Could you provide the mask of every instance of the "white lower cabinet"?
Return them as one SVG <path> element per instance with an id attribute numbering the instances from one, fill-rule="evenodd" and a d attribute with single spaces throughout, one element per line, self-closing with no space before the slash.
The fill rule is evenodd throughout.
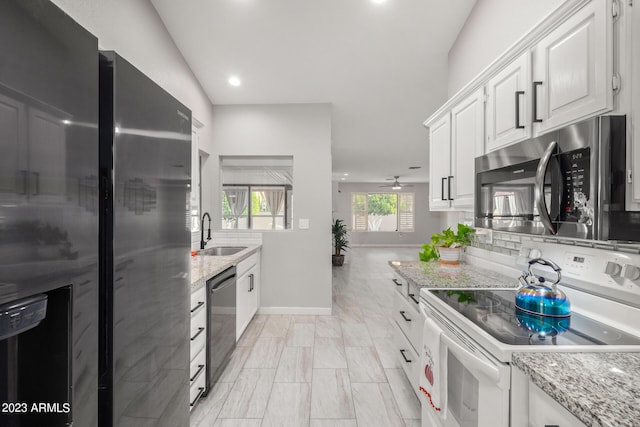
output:
<path id="1" fill-rule="evenodd" d="M 206 377 L 205 373 L 206 369 L 206 325 L 207 321 L 206 304 L 206 285 L 191 293 L 191 303 L 190 354 L 190 409 L 194 408 L 200 396 L 205 391 L 206 383 Z"/>
<path id="2" fill-rule="evenodd" d="M 586 425 L 582 422 L 561 405 L 533 383 L 529 382 L 529 427 L 548 427 L 552 426 L 563 427 L 581 427 Z"/>
<path id="3" fill-rule="evenodd" d="M 393 280 L 393 285 L 396 290 L 394 294 L 394 306 L 392 316 L 395 325 L 393 341 L 393 349 L 399 364 L 402 368 L 409 381 L 416 396 L 420 399 L 419 392 L 419 361 L 418 350 L 420 349 L 422 337 L 422 330 L 424 323 L 424 319 L 420 313 L 418 306 L 416 302 L 418 297 L 418 288 L 396 275 Z"/>
<path id="4" fill-rule="evenodd" d="M 236 268 L 237 279 L 236 292 L 236 338 L 238 340 L 256 313 L 259 305 L 260 291 L 260 251 L 258 251 L 239 263 Z"/>

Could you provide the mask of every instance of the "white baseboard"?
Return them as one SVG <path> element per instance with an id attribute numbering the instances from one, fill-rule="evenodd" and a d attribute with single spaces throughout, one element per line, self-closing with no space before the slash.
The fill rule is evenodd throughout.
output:
<path id="1" fill-rule="evenodd" d="M 405 248 L 421 248 L 422 244 L 352 244 L 351 247 L 386 247 Z"/>
<path id="2" fill-rule="evenodd" d="M 258 314 L 265 314 L 269 315 L 278 314 L 311 315 L 332 315 L 332 307 L 260 307 L 258 310 Z"/>

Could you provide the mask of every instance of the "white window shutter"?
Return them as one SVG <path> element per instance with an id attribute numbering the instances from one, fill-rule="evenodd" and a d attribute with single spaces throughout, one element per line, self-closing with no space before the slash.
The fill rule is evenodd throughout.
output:
<path id="1" fill-rule="evenodd" d="M 352 231 L 367 231 L 367 214 L 368 210 L 367 203 L 367 193 L 351 193 L 352 219 Z"/>
<path id="2" fill-rule="evenodd" d="M 398 193 L 398 232 L 411 232 L 415 231 L 414 223 L 415 221 L 415 212 L 414 193 Z"/>

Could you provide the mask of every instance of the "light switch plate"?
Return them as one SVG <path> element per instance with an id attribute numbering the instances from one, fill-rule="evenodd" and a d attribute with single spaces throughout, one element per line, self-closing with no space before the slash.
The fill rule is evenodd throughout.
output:
<path id="1" fill-rule="evenodd" d="M 298 228 L 301 229 L 309 229 L 309 219 L 304 218 L 300 218 L 299 220 L 299 224 Z"/>

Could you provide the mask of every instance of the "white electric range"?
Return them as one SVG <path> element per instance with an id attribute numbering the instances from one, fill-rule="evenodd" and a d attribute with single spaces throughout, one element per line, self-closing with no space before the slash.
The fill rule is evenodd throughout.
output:
<path id="1" fill-rule="evenodd" d="M 572 312 L 569 318 L 543 318 L 516 310 L 515 301 L 516 289 L 421 289 L 420 309 L 426 318 L 421 355 L 421 367 L 424 373 L 420 375 L 423 426 L 475 426 L 508 427 L 510 422 L 511 355 L 515 352 L 640 352 L 640 254 L 607 251 L 591 248 L 528 241 L 523 244 L 517 263 L 524 270 L 529 257 L 552 259 L 561 267 L 563 279 L 559 286 L 567 295 L 571 303 Z M 552 270 L 542 267 L 533 269 L 535 274 L 553 280 L 556 276 Z"/>

